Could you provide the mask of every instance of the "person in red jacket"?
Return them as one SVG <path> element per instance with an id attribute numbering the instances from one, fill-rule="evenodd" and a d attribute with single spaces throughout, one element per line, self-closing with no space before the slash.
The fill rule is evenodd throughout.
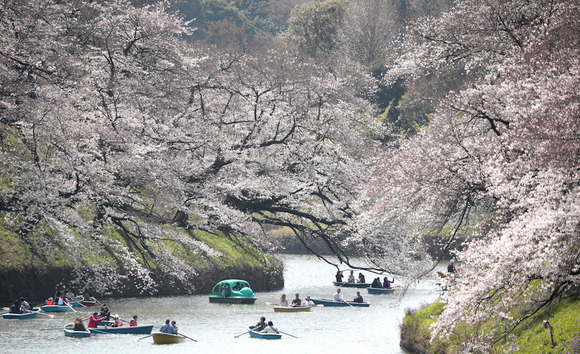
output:
<path id="1" fill-rule="evenodd" d="M 95 312 L 89 317 L 89 321 L 87 327 L 90 328 L 95 328 L 97 327 L 97 323 L 102 321 L 102 319 L 97 318 L 98 313 L 96 312 Z"/>
<path id="2" fill-rule="evenodd" d="M 136 315 L 135 314 L 129 324 L 131 326 L 137 326 L 137 322 L 138 316 Z"/>

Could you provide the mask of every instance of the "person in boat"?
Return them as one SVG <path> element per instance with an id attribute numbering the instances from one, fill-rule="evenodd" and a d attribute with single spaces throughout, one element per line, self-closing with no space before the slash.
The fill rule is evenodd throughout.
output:
<path id="1" fill-rule="evenodd" d="M 74 300 L 75 296 L 71 289 L 69 288 L 67 291 L 66 295 L 65 295 L 68 300 Z"/>
<path id="2" fill-rule="evenodd" d="M 107 304 L 103 304 L 103 305 L 100 310 L 100 313 L 101 319 L 108 321 L 109 320 L 111 315 L 110 312 L 109 308 L 108 308 Z"/>
<path id="3" fill-rule="evenodd" d="M 98 314 L 99 313 L 95 312 L 89 317 L 89 321 L 87 327 L 90 328 L 96 328 L 99 322 L 103 321 L 103 319 L 102 318 L 98 318 Z"/>
<path id="4" fill-rule="evenodd" d="M 339 270 L 338 270 L 335 276 L 336 280 L 336 282 L 342 282 L 343 276 L 342 272 Z"/>
<path id="5" fill-rule="evenodd" d="M 134 315 L 131 320 L 129 324 L 129 326 L 137 326 L 138 324 L 137 325 L 138 316 L 136 315 Z"/>
<path id="6" fill-rule="evenodd" d="M 170 324 L 170 320 L 168 319 L 167 319 L 164 325 L 160 327 L 160 332 L 164 333 L 175 334 L 177 333 L 174 327 Z"/>
<path id="7" fill-rule="evenodd" d="M 15 300 L 14 304 L 10 307 L 10 311 L 8 312 L 15 314 L 19 314 L 23 312 L 20 310 L 21 306 L 19 301 L 17 300 Z"/>
<path id="8" fill-rule="evenodd" d="M 258 331 L 258 332 L 264 329 L 267 325 L 265 317 L 261 316 L 263 317 L 260 317 L 260 321 L 254 326 L 249 326 L 250 331 L 251 330 Z"/>
<path id="9" fill-rule="evenodd" d="M 454 264 L 454 263 L 455 262 L 451 261 L 448 266 L 447 268 L 447 272 L 450 273 L 455 273 L 456 271 Z"/>
<path id="10" fill-rule="evenodd" d="M 68 299 L 66 299 L 65 294 L 63 291 L 60 295 L 60 296 L 57 301 L 57 305 L 60 306 L 68 306 L 69 304 Z"/>
<path id="11" fill-rule="evenodd" d="M 229 284 L 225 283 L 224 283 L 222 287 L 223 295 L 225 297 L 230 297 L 231 295 L 231 290 Z"/>
<path id="12" fill-rule="evenodd" d="M 82 297 L 83 301 L 91 301 L 91 295 L 89 290 L 87 289 L 86 288 L 82 294 Z"/>
<path id="13" fill-rule="evenodd" d="M 268 325 L 264 329 L 259 332 L 262 333 L 279 333 L 278 329 L 275 327 L 274 326 L 272 321 L 268 321 Z"/>
<path id="14" fill-rule="evenodd" d="M 53 305 L 53 297 L 49 297 L 46 302 L 46 305 L 50 305 L 49 306 Z"/>
<path id="15" fill-rule="evenodd" d="M 118 314 L 116 314 L 112 317 L 114 318 L 114 322 L 112 326 L 113 327 L 121 327 L 123 325 L 123 321 L 122 320 Z"/>
<path id="16" fill-rule="evenodd" d="M 357 291 L 356 294 L 356 296 L 353 301 L 358 303 L 362 303 L 364 301 L 362 296 L 361 295 L 359 291 Z"/>
<path id="17" fill-rule="evenodd" d="M 359 273 L 359 277 L 358 275 L 359 281 L 358 279 L 359 283 L 365 283 L 365 277 L 360 271 Z"/>
<path id="18" fill-rule="evenodd" d="M 280 299 L 280 306 L 287 307 L 289 306 L 289 303 L 286 297 L 286 294 L 282 294 L 281 298 Z"/>
<path id="19" fill-rule="evenodd" d="M 20 309 L 21 313 L 26 313 L 31 312 L 31 307 L 28 302 L 23 298 L 25 297 L 21 297 L 20 300 Z"/>
<path id="20" fill-rule="evenodd" d="M 315 304 L 310 298 L 310 296 L 306 296 L 305 300 L 302 302 L 302 306 L 315 306 Z"/>
<path id="21" fill-rule="evenodd" d="M 57 299 L 54 301 L 58 301 L 58 300 L 61 296 L 62 292 L 59 290 L 58 290 L 55 292 L 54 299 Z"/>
<path id="22" fill-rule="evenodd" d="M 378 277 L 374 279 L 371 285 L 372 288 L 382 288 L 382 285 L 379 277 Z"/>
<path id="23" fill-rule="evenodd" d="M 389 281 L 387 277 L 384 277 L 383 286 L 385 288 L 391 288 L 391 284 L 394 283 L 394 276 L 392 281 Z"/>
<path id="24" fill-rule="evenodd" d="M 295 299 L 292 300 L 292 302 L 291 306 L 293 307 L 297 307 L 301 306 L 302 302 L 302 301 L 299 296 L 299 293 L 296 293 L 295 295 Z"/>
<path id="25" fill-rule="evenodd" d="M 337 288 L 336 292 L 333 298 L 333 301 L 336 302 L 343 302 L 342 295 L 340 294 L 341 290 L 340 288 Z"/>
<path id="26" fill-rule="evenodd" d="M 349 275 L 348 278 L 348 282 L 350 283 L 354 283 L 355 281 L 354 271 L 352 270 L 351 270 Z"/>
<path id="27" fill-rule="evenodd" d="M 73 330 L 76 331 L 86 331 L 85 325 L 84 324 L 81 318 L 82 317 L 77 317 L 74 322 L 74 326 Z"/>
<path id="28" fill-rule="evenodd" d="M 175 334 L 178 334 L 178 328 L 176 324 L 176 321 L 174 320 L 171 321 L 171 325 L 175 330 Z"/>

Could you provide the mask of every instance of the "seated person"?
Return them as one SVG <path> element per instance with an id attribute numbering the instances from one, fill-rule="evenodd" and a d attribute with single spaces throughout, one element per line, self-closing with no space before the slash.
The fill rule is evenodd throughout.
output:
<path id="1" fill-rule="evenodd" d="M 20 309 L 22 313 L 25 313 L 30 312 L 31 307 L 27 301 L 22 297 L 20 299 L 21 306 L 20 304 Z"/>
<path id="2" fill-rule="evenodd" d="M 96 328 L 98 323 L 99 322 L 100 322 L 103 320 L 98 318 L 98 313 L 96 312 L 94 312 L 89 318 L 88 328 Z"/>
<path id="3" fill-rule="evenodd" d="M 361 296 L 359 291 L 357 291 L 356 294 L 356 296 L 353 301 L 358 303 L 362 303 L 363 301 L 363 297 Z"/>
<path id="4" fill-rule="evenodd" d="M 276 327 L 273 326 L 273 322 L 272 321 L 268 321 L 268 326 L 264 329 L 259 332 L 262 333 L 279 333 L 279 332 Z"/>
<path id="5" fill-rule="evenodd" d="M 359 279 L 359 283 L 365 283 L 365 276 L 361 273 L 360 272 L 358 277 Z"/>
<path id="6" fill-rule="evenodd" d="M 308 295 L 302 303 L 302 306 L 315 306 L 315 303 L 310 299 L 310 295 L 309 297 Z"/>
<path id="7" fill-rule="evenodd" d="M 86 331 L 86 329 L 81 318 L 79 317 L 77 317 L 74 322 L 74 326 L 73 330 L 76 331 Z"/>
<path id="8" fill-rule="evenodd" d="M 170 320 L 168 319 L 167 319 L 164 325 L 160 328 L 160 332 L 172 334 L 176 334 L 177 333 L 174 327 L 170 324 Z"/>
<path id="9" fill-rule="evenodd" d="M 19 314 L 23 312 L 20 309 L 20 304 L 18 300 L 15 300 L 14 304 L 10 306 L 10 313 Z"/>
<path id="10" fill-rule="evenodd" d="M 267 325 L 267 324 L 265 321 L 265 317 L 260 317 L 260 321 L 254 326 L 252 326 L 248 327 L 252 330 L 256 331 L 260 331 L 264 329 Z"/>
<path id="11" fill-rule="evenodd" d="M 297 292 L 295 295 L 295 299 L 292 300 L 291 306 L 296 307 L 301 306 L 302 302 L 303 301 L 299 298 L 299 294 Z"/>
<path id="12" fill-rule="evenodd" d="M 120 315 L 115 314 L 114 317 L 114 325 L 113 323 L 112 327 L 121 327 L 123 324 L 122 319 L 118 316 Z"/>

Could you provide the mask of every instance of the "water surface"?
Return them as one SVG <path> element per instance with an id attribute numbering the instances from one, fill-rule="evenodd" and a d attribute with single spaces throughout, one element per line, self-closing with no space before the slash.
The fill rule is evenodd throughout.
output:
<path id="1" fill-rule="evenodd" d="M 87 339 L 76 339 L 65 337 L 62 330 L 40 330 L 40 328 L 54 328 L 72 322 L 77 315 L 86 320 L 92 311 L 88 308 L 77 309 L 77 313 L 54 314 L 54 319 L 44 316 L 31 320 L 0 320 L 0 353 L 95 353 L 102 352 L 129 353 L 160 353 L 164 352 L 181 353 L 279 353 L 405 353 L 399 346 L 399 328 L 405 309 L 434 301 L 438 295 L 434 278 L 412 285 L 402 298 L 395 295 L 368 295 L 365 289 L 359 289 L 365 300 L 371 303 L 370 308 L 314 308 L 311 312 L 293 313 L 274 313 L 272 307 L 284 292 L 291 301 L 297 291 L 302 299 L 306 296 L 331 298 L 337 289 L 332 284 L 336 268 L 312 256 L 298 255 L 279 255 L 285 266 L 285 286 L 283 290 L 274 292 L 256 292 L 258 299 L 254 305 L 238 305 L 209 303 L 208 295 L 112 299 L 98 299 L 108 304 L 112 312 L 128 320 L 136 313 L 139 317 L 139 324 L 155 324 L 154 330 L 158 329 L 166 319 L 176 320 L 180 332 L 199 341 L 162 346 L 154 345 L 150 337 L 137 341 L 144 335 L 117 335 L 99 334 Z M 300 337 L 296 338 L 284 335 L 282 339 L 270 341 L 250 338 L 248 334 L 235 338 L 234 336 L 245 332 L 248 326 L 257 323 L 261 315 L 272 321 L 279 330 Z M 347 300 L 352 300 L 357 289 L 342 288 L 342 293 Z M 370 282 L 375 275 L 363 272 Z"/>

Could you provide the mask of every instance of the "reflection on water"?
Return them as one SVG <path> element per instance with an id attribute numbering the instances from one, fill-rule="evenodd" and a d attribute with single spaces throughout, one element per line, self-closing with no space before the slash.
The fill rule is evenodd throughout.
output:
<path id="1" fill-rule="evenodd" d="M 182 296 L 147 298 L 99 299 L 108 304 L 113 314 L 118 314 L 128 321 L 134 314 L 139 315 L 139 324 L 155 324 L 154 331 L 167 319 L 176 320 L 180 332 L 197 340 L 166 346 L 153 345 L 150 337 L 137 341 L 143 335 L 122 335 L 100 334 L 87 339 L 76 339 L 65 337 L 62 330 L 40 330 L 40 328 L 54 328 L 72 322 L 77 315 L 86 320 L 91 312 L 90 308 L 77 309 L 77 313 L 54 314 L 54 318 L 43 316 L 33 320 L 1 320 L 0 339 L 2 353 L 94 353 L 102 351 L 113 351 L 117 353 L 158 353 L 170 351 L 174 353 L 209 352 L 260 353 L 343 353 L 363 351 L 367 353 L 404 353 L 399 347 L 399 326 L 406 307 L 415 307 L 435 300 L 438 295 L 434 284 L 435 278 L 421 282 L 409 288 L 402 299 L 398 302 L 395 295 L 370 295 L 363 289 L 360 294 L 371 304 L 369 308 L 314 308 L 311 312 L 291 313 L 274 313 L 272 308 L 283 292 L 292 300 L 296 292 L 303 298 L 307 295 L 314 297 L 332 297 L 336 290 L 332 283 L 336 269 L 312 256 L 296 255 L 279 255 L 285 265 L 285 288 L 281 291 L 256 293 L 258 299 L 254 305 L 238 305 L 209 303 L 208 295 Z M 246 331 L 248 326 L 257 323 L 261 315 L 272 321 L 279 330 L 301 338 L 284 337 L 280 340 L 269 341 L 251 338 L 246 334 L 237 338 L 233 337 Z M 353 299 L 357 289 L 343 288 L 342 293 L 345 299 Z M 373 274 L 366 274 L 366 279 L 373 279 Z"/>

